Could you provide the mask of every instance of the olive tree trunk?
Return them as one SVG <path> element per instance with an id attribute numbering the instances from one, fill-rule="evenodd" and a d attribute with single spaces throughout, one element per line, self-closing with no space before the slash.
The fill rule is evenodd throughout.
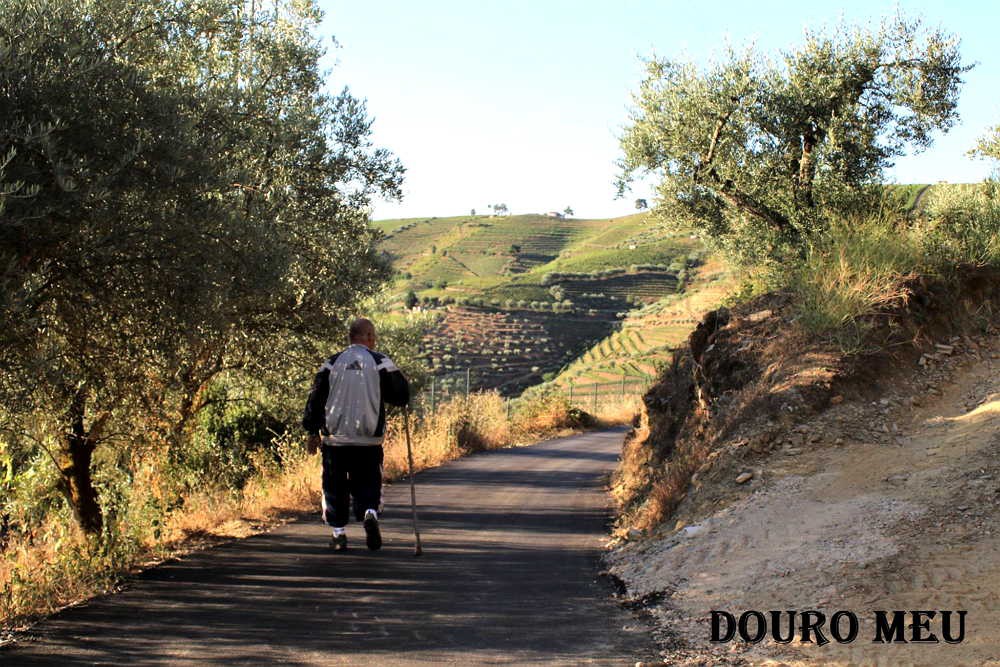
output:
<path id="1" fill-rule="evenodd" d="M 59 459 L 59 466 L 62 477 L 62 489 L 70 505 L 77 523 L 84 532 L 90 535 L 100 534 L 103 526 L 103 516 L 98 497 L 98 493 L 93 483 L 91 466 L 94 451 L 97 444 L 98 435 L 106 420 L 107 414 L 98 418 L 88 431 L 85 426 L 85 416 L 86 398 L 83 392 L 78 392 L 74 398 L 68 416 L 69 430 L 63 441 Z"/>

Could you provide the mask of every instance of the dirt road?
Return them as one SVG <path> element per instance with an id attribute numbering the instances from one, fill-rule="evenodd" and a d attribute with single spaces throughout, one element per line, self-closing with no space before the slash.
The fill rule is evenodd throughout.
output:
<path id="1" fill-rule="evenodd" d="M 539 445 L 475 455 L 417 476 L 424 557 L 414 558 L 406 483 L 387 489 L 387 512 L 382 523 L 386 546 L 376 553 L 366 551 L 360 526 L 349 525 L 350 551 L 340 555 L 328 551 L 328 530 L 313 517 L 249 539 L 233 542 L 151 570 L 139 576 L 125 592 L 63 613 L 33 629 L 34 638 L 0 652 L 2 665 L 128 664 L 215 665 L 605 664 L 630 665 L 654 655 L 647 626 L 611 601 L 609 585 L 596 577 L 609 508 L 603 485 L 620 452 L 623 431 L 615 430 L 550 441 Z"/>

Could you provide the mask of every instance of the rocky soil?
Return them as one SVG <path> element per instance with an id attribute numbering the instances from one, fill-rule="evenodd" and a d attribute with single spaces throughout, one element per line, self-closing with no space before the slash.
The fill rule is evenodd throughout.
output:
<path id="1" fill-rule="evenodd" d="M 906 352 L 849 373 L 818 351 L 813 356 L 811 384 L 770 382 L 768 394 L 781 398 L 734 425 L 705 434 L 716 439 L 706 463 L 699 468 L 679 505 L 666 522 L 645 532 L 623 526 L 605 558 L 609 574 L 622 583 L 624 601 L 656 619 L 665 664 L 688 665 L 743 664 L 834 665 L 1000 665 L 1000 529 L 1000 332 L 995 325 L 970 329 L 971 335 L 927 337 Z M 738 617 L 745 610 L 817 610 L 829 617 L 838 610 L 851 611 L 861 621 L 858 637 L 852 644 L 801 642 L 711 642 L 710 610 L 726 610 Z M 966 610 L 965 635 L 962 643 L 874 644 L 874 610 Z M 715 422 L 725 421 L 724 391 L 711 401 Z M 776 315 L 767 311 L 741 333 L 757 331 Z M 811 375 L 804 363 L 788 377 Z M 940 617 L 929 628 L 941 638 Z M 748 403 L 735 392 L 732 401 Z"/>

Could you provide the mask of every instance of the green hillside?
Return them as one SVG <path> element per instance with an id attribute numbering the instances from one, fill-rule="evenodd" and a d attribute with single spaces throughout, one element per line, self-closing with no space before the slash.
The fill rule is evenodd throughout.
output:
<path id="1" fill-rule="evenodd" d="M 382 247 L 391 257 L 401 276 L 395 287 L 401 299 L 408 289 L 430 301 L 451 302 L 465 298 L 480 298 L 501 302 L 483 304 L 501 306 L 504 299 L 552 302 L 565 300 L 555 298 L 551 289 L 557 282 L 574 290 L 572 283 L 589 280 L 597 283 L 586 286 L 592 292 L 611 276 L 602 272 L 619 270 L 633 276 L 634 289 L 620 285 L 608 288 L 621 296 L 636 296 L 648 299 L 658 295 L 643 291 L 644 274 L 679 273 L 685 266 L 691 253 L 701 249 L 687 234 L 667 233 L 661 225 L 650 223 L 647 213 L 618 218 L 589 220 L 553 218 L 539 215 L 421 218 L 379 221 L 372 224 L 386 234 Z M 546 273 L 591 274 L 563 277 L 546 281 Z M 653 282 L 665 282 L 661 276 L 653 276 Z"/>
<path id="2" fill-rule="evenodd" d="M 583 353 L 552 380 L 554 384 L 565 389 L 571 385 L 585 387 L 594 383 L 605 384 L 621 381 L 634 382 L 651 380 L 662 366 L 670 362 L 672 350 L 683 343 L 706 311 L 718 307 L 735 286 L 735 277 L 726 265 L 718 259 L 711 256 L 691 271 L 692 275 L 684 290 L 630 311 L 618 329 Z"/>
<path id="3" fill-rule="evenodd" d="M 690 273 L 703 261 L 704 249 L 688 232 L 669 231 L 645 213 L 610 219 L 566 219 L 539 215 L 435 217 L 376 221 L 372 224 L 386 235 L 380 247 L 390 256 L 397 271 L 392 300 L 395 308 L 404 309 L 411 291 L 418 309 L 434 314 L 436 323 L 424 338 L 424 356 L 438 378 L 437 387 L 463 389 L 467 379 L 474 388 L 497 388 L 510 395 L 555 376 L 591 348 L 617 333 L 632 312 L 682 291 Z M 636 368 L 651 371 L 650 347 L 660 347 L 666 339 L 654 329 L 643 332 L 643 341 L 626 348 L 642 358 Z"/>
<path id="4" fill-rule="evenodd" d="M 417 308 L 430 314 L 435 323 L 424 339 L 424 357 L 445 392 L 450 388 L 496 388 L 513 395 L 527 387 L 549 381 L 559 386 L 649 379 L 670 357 L 670 350 L 683 342 L 704 311 L 717 306 L 733 288 L 734 279 L 723 261 L 711 256 L 691 232 L 672 229 L 645 213 L 609 219 L 566 219 L 540 215 L 436 217 L 384 220 L 371 223 L 386 235 L 380 247 L 390 256 L 397 271 L 391 302 L 402 310 L 411 291 Z M 886 204 L 915 214 L 935 197 L 966 186 L 951 184 L 886 185 Z"/>

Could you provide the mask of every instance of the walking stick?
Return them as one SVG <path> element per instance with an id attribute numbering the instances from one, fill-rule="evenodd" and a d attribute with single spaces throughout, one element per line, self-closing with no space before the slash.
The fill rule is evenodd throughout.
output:
<path id="1" fill-rule="evenodd" d="M 404 426 L 408 457 L 411 504 L 413 527 L 415 538 L 415 545 L 414 556 L 418 557 L 422 555 L 422 549 L 420 536 L 417 523 L 417 517 L 413 463 L 412 447 L 411 446 L 409 422 L 409 409 L 407 405 L 404 409 Z"/>

